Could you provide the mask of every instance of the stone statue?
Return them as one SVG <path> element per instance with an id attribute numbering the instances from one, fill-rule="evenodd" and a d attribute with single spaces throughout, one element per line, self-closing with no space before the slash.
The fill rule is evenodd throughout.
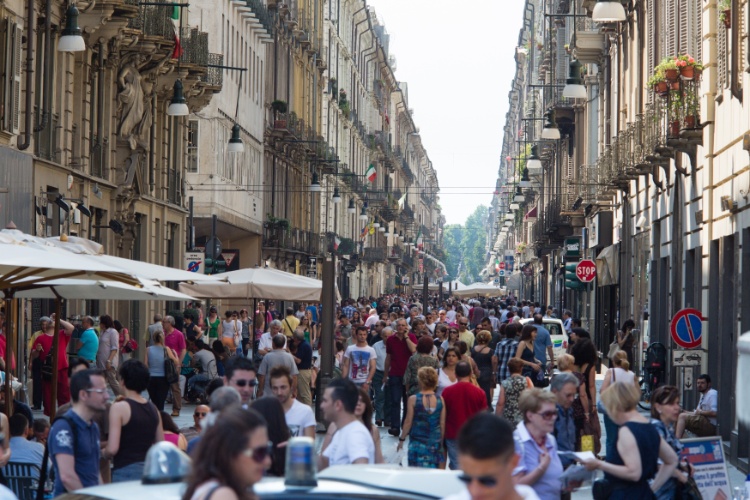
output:
<path id="1" fill-rule="evenodd" d="M 131 150 L 135 150 L 139 145 L 148 150 L 148 136 L 152 121 L 152 117 L 150 103 L 146 100 L 142 83 L 142 77 L 135 65 L 129 62 L 120 72 L 118 80 L 121 89 L 118 95 L 118 100 L 122 107 L 121 117 L 119 127 L 119 137 L 129 143 Z"/>

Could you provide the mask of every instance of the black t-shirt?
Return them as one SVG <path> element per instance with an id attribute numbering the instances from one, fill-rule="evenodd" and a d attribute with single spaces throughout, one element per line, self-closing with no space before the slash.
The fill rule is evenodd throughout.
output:
<path id="1" fill-rule="evenodd" d="M 391 313 L 395 312 L 396 313 L 403 312 L 403 310 L 399 302 L 399 304 L 394 303 L 389 307 L 388 312 Z"/>

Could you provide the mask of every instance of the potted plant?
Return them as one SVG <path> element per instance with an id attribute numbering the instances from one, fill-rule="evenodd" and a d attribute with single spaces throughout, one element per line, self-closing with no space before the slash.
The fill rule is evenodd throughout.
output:
<path id="1" fill-rule="evenodd" d="M 651 77 L 648 82 L 648 86 L 652 87 L 657 94 L 663 97 L 667 97 L 669 89 L 668 84 L 665 78 L 663 71 L 657 69 Z"/>
<path id="2" fill-rule="evenodd" d="M 680 77 L 684 80 L 688 80 L 699 79 L 703 68 L 702 62 L 697 61 L 691 56 L 688 54 L 684 55 L 681 55 L 675 58 L 675 62 L 680 71 Z"/>
<path id="3" fill-rule="evenodd" d="M 655 69 L 656 70 L 661 70 L 664 74 L 666 80 L 671 83 L 679 81 L 679 69 L 675 58 L 668 58 L 663 59 Z"/>
<path id="4" fill-rule="evenodd" d="M 569 54 L 571 54 L 572 50 L 569 44 L 565 44 L 564 47 L 565 51 Z"/>
<path id="5" fill-rule="evenodd" d="M 719 20 L 724 24 L 725 28 L 730 29 L 731 27 L 731 0 L 719 0 L 718 6 L 719 14 Z"/>
<path id="6" fill-rule="evenodd" d="M 287 119 L 279 119 L 278 115 L 282 115 L 286 113 L 288 109 L 287 102 L 280 100 L 274 100 L 271 104 L 271 108 L 274 114 L 274 129 L 287 129 Z"/>
<path id="7" fill-rule="evenodd" d="M 669 99 L 668 119 L 669 125 L 668 137 L 672 138 L 679 137 L 680 125 L 680 116 L 683 105 L 682 95 L 680 91 L 673 90 L 669 92 L 670 101 Z"/>
<path id="8" fill-rule="evenodd" d="M 685 122 L 684 124 L 686 129 L 693 129 L 700 128 L 700 105 L 697 93 L 695 92 L 686 92 L 684 96 L 686 113 L 685 116 Z"/>

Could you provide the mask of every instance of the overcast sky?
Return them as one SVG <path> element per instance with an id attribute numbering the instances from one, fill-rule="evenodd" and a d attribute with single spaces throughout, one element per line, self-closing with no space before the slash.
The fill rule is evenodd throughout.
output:
<path id="1" fill-rule="evenodd" d="M 448 223 L 463 223 L 479 204 L 490 205 L 496 180 L 502 145 L 502 130 L 508 107 L 508 93 L 515 70 L 514 56 L 522 21 L 523 0 L 476 0 L 472 1 L 424 0 L 370 0 L 367 4 L 373 7 L 390 35 L 390 54 L 397 56 L 397 79 L 408 83 L 409 102 L 424 145 L 438 175 L 440 190 L 440 205 Z"/>

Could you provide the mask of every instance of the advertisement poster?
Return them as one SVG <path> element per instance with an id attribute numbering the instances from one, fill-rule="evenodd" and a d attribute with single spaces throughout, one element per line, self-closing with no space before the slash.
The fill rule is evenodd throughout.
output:
<path id="1" fill-rule="evenodd" d="M 731 487 L 720 437 L 706 437 L 681 440 L 684 446 L 680 459 L 689 461 L 694 466 L 694 479 L 704 499 L 708 500 L 732 498 Z"/>

